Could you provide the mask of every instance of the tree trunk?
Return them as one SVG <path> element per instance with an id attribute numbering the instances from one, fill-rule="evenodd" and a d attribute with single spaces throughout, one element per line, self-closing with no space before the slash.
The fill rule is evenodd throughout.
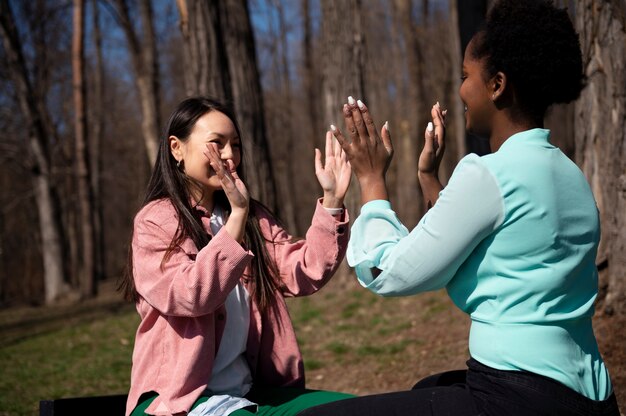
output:
<path id="1" fill-rule="evenodd" d="M 94 259 L 95 255 L 94 236 L 94 230 L 92 216 L 93 210 L 89 162 L 89 151 L 87 139 L 86 104 L 85 100 L 86 92 L 84 77 L 85 72 L 84 63 L 84 17 L 85 13 L 84 0 L 73 0 L 73 22 L 72 55 L 74 111 L 75 147 L 75 170 L 79 211 L 79 220 L 81 240 L 81 250 L 79 276 L 81 294 L 83 298 L 94 297 L 97 293 L 97 286 L 95 278 L 95 268 Z"/>
<path id="2" fill-rule="evenodd" d="M 177 0 L 180 19 L 179 24 L 183 38 L 183 53 L 185 68 L 184 72 L 185 88 L 187 95 L 209 94 L 226 101 L 232 101 L 232 91 L 230 75 L 225 65 L 227 61 L 226 51 L 224 47 L 223 34 L 221 30 L 219 6 L 218 2 L 209 2 L 202 0 Z"/>
<path id="3" fill-rule="evenodd" d="M 361 0 L 349 0 L 338 2 L 330 0 L 321 0 L 322 21 L 321 26 L 322 64 L 321 73 L 322 77 L 321 84 L 323 115 L 326 125 L 335 124 L 345 132 L 341 108 L 350 96 L 368 103 L 365 86 L 366 72 L 365 39 L 362 24 Z M 358 182 L 353 180 L 345 200 L 345 204 L 354 220 L 357 216 L 360 204 L 360 192 Z M 377 120 L 379 124 L 385 121 Z"/>
<path id="4" fill-rule="evenodd" d="M 449 22 L 451 45 L 449 49 L 451 66 L 451 73 L 450 78 L 452 82 L 454 99 L 451 100 L 446 122 L 447 126 L 453 126 L 454 133 L 454 137 L 448 136 L 448 140 L 453 140 L 456 144 L 456 154 L 453 155 L 457 162 L 464 157 L 467 153 L 464 106 L 458 94 L 460 87 L 461 71 L 463 59 L 464 49 L 461 44 L 459 28 L 458 2 L 464 0 L 451 0 L 449 10 L 450 22 Z"/>
<path id="5" fill-rule="evenodd" d="M 304 144 L 295 142 L 293 121 L 297 111 L 293 105 L 292 98 L 287 40 L 288 32 L 283 9 L 282 0 L 272 0 L 272 13 L 275 9 L 277 21 L 277 29 L 270 22 L 271 43 L 275 58 L 273 67 L 269 70 L 273 73 L 274 87 L 274 100 L 270 104 L 268 112 L 268 130 L 274 133 L 272 161 L 274 167 L 277 194 L 280 201 L 281 213 L 281 219 L 293 235 L 299 235 L 300 230 L 296 221 L 296 212 L 295 201 L 297 197 L 296 189 L 304 189 L 297 186 L 302 180 L 297 170 L 302 170 L 307 155 L 303 154 L 302 150 L 295 152 L 296 144 Z M 305 128 L 301 129 L 302 133 L 305 134 Z"/>
<path id="6" fill-rule="evenodd" d="M 159 108 L 160 108 L 160 91 L 157 53 L 152 8 L 150 0 L 139 0 L 139 13 L 142 31 L 141 40 L 131 20 L 127 0 L 117 0 L 117 11 L 121 25 L 127 40 L 138 91 L 142 115 L 142 132 L 146 149 L 147 158 L 150 168 L 154 165 L 158 151 L 159 131 L 161 124 Z"/>
<path id="7" fill-rule="evenodd" d="M 456 0 L 457 10 L 458 26 L 459 30 L 461 47 L 461 52 L 463 54 L 472 37 L 485 19 L 488 4 L 487 0 L 474 0 L 472 1 Z M 486 154 L 490 152 L 488 141 L 484 138 L 480 138 L 470 134 L 466 134 L 467 151 L 470 153 L 476 153 L 480 155 Z"/>
<path id="8" fill-rule="evenodd" d="M 224 36 L 225 49 L 228 56 L 228 69 L 232 82 L 232 93 L 235 109 L 244 138 L 247 142 L 246 165 L 248 170 L 247 181 L 252 194 L 273 208 L 277 208 L 274 176 L 269 160 L 269 144 L 266 134 L 262 94 L 256 60 L 256 53 L 254 39 L 246 0 L 224 0 L 221 17 L 222 29 Z"/>
<path id="9" fill-rule="evenodd" d="M 104 246 L 103 215 L 102 193 L 101 189 L 102 157 L 103 152 L 102 143 L 104 124 L 103 104 L 104 100 L 104 70 L 102 50 L 102 39 L 99 18 L 98 0 L 92 0 L 93 38 L 96 60 L 93 75 L 93 98 L 91 102 L 91 124 L 92 128 L 90 144 L 90 161 L 91 185 L 93 192 L 93 216 L 95 251 L 95 274 L 98 281 L 103 279 L 106 273 L 105 266 L 106 255 Z"/>
<path id="10" fill-rule="evenodd" d="M 423 214 L 423 197 L 420 191 L 417 176 L 418 155 L 424 144 L 424 137 L 423 133 L 426 124 L 430 117 L 429 107 L 424 90 L 424 59 L 419 39 L 420 34 L 424 33 L 425 26 L 419 30 L 414 19 L 413 5 L 411 0 L 394 0 L 394 17 L 398 22 L 405 47 L 404 51 L 408 74 L 407 91 L 410 113 L 405 113 L 406 119 L 400 121 L 400 125 L 395 127 L 396 139 L 395 143 L 397 159 L 396 194 L 396 209 L 401 219 L 409 228 L 413 228 Z"/>
<path id="11" fill-rule="evenodd" d="M 271 208 L 276 209 L 276 194 L 274 177 L 270 160 L 269 144 L 266 133 L 262 93 L 256 61 L 256 54 L 253 34 L 246 0 L 226 0 L 218 2 L 206 2 L 199 0 L 177 0 L 181 20 L 180 25 L 185 43 L 185 55 L 188 62 L 186 66 L 190 74 L 186 75 L 188 93 L 213 95 L 224 101 L 232 101 L 244 142 L 245 151 L 246 181 L 252 196 L 260 200 Z M 208 73 L 207 77 L 200 76 L 201 82 L 193 82 L 194 76 Z"/>
<path id="12" fill-rule="evenodd" d="M 575 152 L 576 160 L 590 182 L 600 213 L 602 234 L 597 261 L 601 275 L 600 285 L 607 290 L 603 305 L 607 313 L 617 313 L 622 315 L 626 313 L 626 231 L 626 136 L 626 48 L 625 26 L 626 6 L 623 1 L 580 0 L 576 8 L 576 26 L 580 35 L 585 74 L 588 78 L 588 83 L 576 105 L 576 116 L 575 120 L 576 144 Z"/>
<path id="13" fill-rule="evenodd" d="M 7 68 L 15 87 L 15 91 L 23 117 L 26 120 L 29 144 L 33 156 L 32 177 L 39 217 L 39 226 L 41 237 L 44 272 L 45 297 L 46 303 L 51 303 L 68 290 L 63 278 L 63 252 L 59 221 L 60 217 L 54 202 L 52 186 L 50 180 L 50 164 L 46 146 L 47 140 L 46 131 L 42 120 L 48 118 L 39 111 L 45 107 L 38 103 L 29 80 L 18 33 L 14 23 L 15 19 L 9 4 L 8 0 L 0 0 L 0 33 L 7 58 Z"/>

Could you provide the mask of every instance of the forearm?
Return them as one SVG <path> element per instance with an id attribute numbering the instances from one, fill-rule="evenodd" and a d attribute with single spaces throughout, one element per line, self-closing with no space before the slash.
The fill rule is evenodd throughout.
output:
<path id="1" fill-rule="evenodd" d="M 248 214 L 248 210 L 239 209 L 232 211 L 223 227 L 233 239 L 240 243 L 242 242 L 245 234 L 245 227 L 247 219 Z"/>
<path id="2" fill-rule="evenodd" d="M 433 207 L 439 198 L 439 194 L 443 188 L 443 187 L 437 176 L 430 174 L 424 174 L 418 171 L 418 178 L 422 191 L 424 198 L 424 203 L 426 211 Z"/>
<path id="3" fill-rule="evenodd" d="M 359 177 L 359 182 L 361 190 L 361 205 L 374 200 L 387 200 L 389 199 L 384 176 Z"/>
<path id="4" fill-rule="evenodd" d="M 324 285 L 335 272 L 344 257 L 349 238 L 349 219 L 348 212 L 344 211 L 340 218 L 331 216 L 318 201 L 310 226 L 307 230 L 304 239 L 295 239 L 283 228 L 277 224 L 270 224 L 270 228 L 266 230 L 266 221 L 261 222 L 263 229 L 272 235 L 268 240 L 268 250 L 273 256 L 279 270 L 283 294 L 287 296 L 303 296 L 312 294 Z"/>

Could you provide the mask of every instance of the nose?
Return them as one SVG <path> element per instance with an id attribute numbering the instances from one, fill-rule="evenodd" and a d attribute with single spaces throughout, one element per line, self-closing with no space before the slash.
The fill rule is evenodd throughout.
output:
<path id="1" fill-rule="evenodd" d="M 221 158 L 225 160 L 234 158 L 233 157 L 233 148 L 231 144 L 230 143 L 226 143 L 223 147 L 221 153 Z"/>

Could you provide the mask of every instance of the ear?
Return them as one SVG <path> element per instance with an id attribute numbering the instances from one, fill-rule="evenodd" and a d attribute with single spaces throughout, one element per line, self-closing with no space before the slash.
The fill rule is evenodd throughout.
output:
<path id="1" fill-rule="evenodd" d="M 168 139 L 170 150 L 173 156 L 177 161 L 181 161 L 183 158 L 183 144 L 177 137 L 172 135 Z"/>
<path id="2" fill-rule="evenodd" d="M 490 86 L 492 95 L 491 97 L 494 102 L 498 100 L 502 96 L 504 95 L 508 85 L 507 75 L 502 72 L 497 72 L 492 78 L 490 82 Z"/>

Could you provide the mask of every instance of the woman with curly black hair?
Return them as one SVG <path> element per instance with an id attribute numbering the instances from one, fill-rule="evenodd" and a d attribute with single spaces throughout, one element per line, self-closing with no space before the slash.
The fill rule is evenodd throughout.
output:
<path id="1" fill-rule="evenodd" d="M 436 175 L 443 152 L 445 111 L 436 103 L 431 112 L 434 125 L 429 124 L 418 168 L 419 179 L 429 210 L 411 233 L 401 224 L 390 206 L 384 177 L 393 152 L 387 123 L 378 134 L 366 105 L 350 97 L 342 110 L 350 140 L 331 125 L 360 183 L 363 207 L 353 227 L 347 255 L 362 285 L 381 296 L 404 296 L 445 287 L 455 304 L 471 317 L 468 369 L 434 375 L 417 383 L 412 390 L 357 398 L 311 408 L 299 415 L 619 415 L 609 375 L 599 352 L 591 321 L 598 288 L 595 261 L 600 235 L 598 212 L 590 187 L 580 169 L 549 141 L 550 131 L 543 128 L 543 117 L 551 104 L 576 100 L 585 82 L 578 38 L 567 13 L 546 0 L 501 0 L 492 7 L 483 28 L 472 39 L 465 52 L 460 96 L 465 105 L 466 129 L 489 139 L 492 153 L 482 157 L 472 154 L 462 158 L 444 190 Z"/>

